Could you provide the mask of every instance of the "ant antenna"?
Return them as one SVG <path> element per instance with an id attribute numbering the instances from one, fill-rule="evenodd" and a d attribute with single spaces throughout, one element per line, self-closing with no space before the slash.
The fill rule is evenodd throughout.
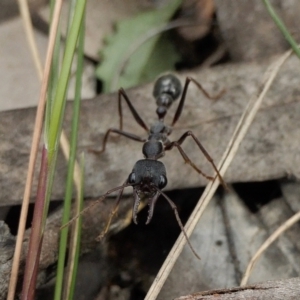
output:
<path id="1" fill-rule="evenodd" d="M 125 188 L 129 186 L 131 186 L 131 184 L 129 184 L 128 185 L 127 180 L 123 185 L 116 187 L 108 191 L 99 198 L 93 203 L 84 209 L 77 215 L 71 219 L 66 223 L 61 226 L 60 229 L 61 230 L 67 227 L 85 213 L 93 207 L 105 200 L 107 197 L 109 195 L 114 192 L 118 190 L 120 190 L 120 192 L 118 198 L 118 202 L 120 202 L 121 197 Z M 111 219 L 109 219 L 109 222 L 111 222 Z M 118 203 L 117 203 L 118 205 L 120 204 Z M 115 210 L 114 208 L 113 212 Z"/>
<path id="2" fill-rule="evenodd" d="M 157 189 L 159 193 L 160 194 L 167 200 L 173 210 L 178 224 L 181 230 L 184 235 L 187 242 L 191 250 L 196 257 L 200 260 L 201 260 L 200 256 L 197 253 L 193 247 L 186 232 L 179 216 L 179 215 L 176 204 L 164 193 L 158 189 Z"/>

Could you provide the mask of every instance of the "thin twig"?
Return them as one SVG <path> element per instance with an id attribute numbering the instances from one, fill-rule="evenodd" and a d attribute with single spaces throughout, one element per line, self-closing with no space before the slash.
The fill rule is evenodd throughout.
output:
<path id="1" fill-rule="evenodd" d="M 279 69 L 292 52 L 293 51 L 288 51 L 273 64 L 272 65 L 272 71 L 263 89 L 258 98 L 254 97 L 250 100 L 242 115 L 229 143 L 218 166 L 219 172 L 223 177 L 237 151 L 259 108 L 264 97 L 269 89 L 277 74 Z M 145 300 L 156 299 L 163 285 L 172 269 L 186 242 L 184 235 L 181 233 L 160 270 L 148 292 Z M 198 222 L 205 209 L 209 203 L 219 184 L 219 178 L 215 177 L 215 181 L 209 182 L 192 214 L 191 215 L 185 227 L 185 230 L 188 236 L 190 236 Z"/>

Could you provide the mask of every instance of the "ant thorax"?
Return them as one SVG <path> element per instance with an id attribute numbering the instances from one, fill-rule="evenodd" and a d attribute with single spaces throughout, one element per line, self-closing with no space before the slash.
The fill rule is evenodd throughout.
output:
<path id="1" fill-rule="evenodd" d="M 167 136 L 171 134 L 172 130 L 172 128 L 168 126 L 161 121 L 158 121 L 150 127 L 149 135 L 148 140 L 156 139 L 157 140 L 161 140 L 164 144 L 167 139 L 168 141 Z"/>
<path id="2" fill-rule="evenodd" d="M 164 144 L 167 138 L 165 131 L 167 130 L 167 126 L 163 123 L 159 121 L 152 125 L 150 129 L 148 139 L 144 144 L 142 150 L 143 153 L 145 158 L 148 159 L 156 160 L 164 156 Z"/>
<path id="3" fill-rule="evenodd" d="M 144 143 L 142 150 L 143 154 L 146 159 L 155 160 L 156 160 L 164 156 L 165 152 L 164 153 L 164 148 L 162 140 L 152 139 L 150 139 Z"/>

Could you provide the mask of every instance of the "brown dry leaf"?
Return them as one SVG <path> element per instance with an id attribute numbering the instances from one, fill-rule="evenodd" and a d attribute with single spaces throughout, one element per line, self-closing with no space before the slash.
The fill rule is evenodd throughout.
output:
<path id="1" fill-rule="evenodd" d="M 197 260 L 186 246 L 170 274 L 160 294 L 158 299 L 169 299 L 193 292 L 239 286 L 241 276 L 252 256 L 269 235 L 280 225 L 295 213 L 290 206 L 291 199 L 290 194 L 294 194 L 299 188 L 299 183 L 290 184 L 281 183 L 282 190 L 290 189 L 283 197 L 277 198 L 265 205 L 256 213 L 251 212 L 239 197 L 233 193 L 226 195 L 222 198 L 216 198 L 208 206 L 191 237 L 191 242 L 201 256 L 201 261 Z M 288 279 L 300 275 L 300 225 L 296 224 L 268 248 L 254 268 L 250 278 L 249 284 L 270 280 Z M 183 275 L 185 280 L 177 280 Z M 255 195 L 253 189 L 250 194 Z M 250 202 L 256 202 L 254 198 Z"/>
<path id="2" fill-rule="evenodd" d="M 233 163 L 226 173 L 225 182 L 259 181 L 286 176 L 288 174 L 300 175 L 299 139 L 300 133 L 299 104 L 300 88 L 298 82 L 300 67 L 299 61 L 295 58 L 291 58 L 282 69 L 254 122 Z M 170 139 L 177 139 L 183 131 L 191 128 L 217 163 L 220 158 L 249 98 L 256 94 L 266 68 L 263 64 L 245 64 L 243 65 L 229 65 L 182 75 L 182 83 L 186 75 L 194 77 L 210 91 L 216 93 L 225 87 L 228 91 L 220 100 L 214 103 L 203 97 L 194 85 L 189 89 L 184 112 Z M 34 108 L 0 113 L 1 122 L 0 127 L 1 142 L 0 147 L 0 185 L 1 192 L 0 206 L 19 202 L 22 196 L 32 130 L 32 122 L 35 112 Z M 91 153 L 86 152 L 86 184 L 85 189 L 86 197 L 96 197 L 108 190 L 123 183 L 131 171 L 137 159 L 143 158 L 140 144 L 122 137 L 113 137 L 109 140 L 106 153 L 99 157 Z M 118 127 L 117 96 L 113 94 L 82 102 L 79 151 L 86 151 L 91 148 L 101 148 L 101 142 L 108 127 Z M 192 187 L 204 185 L 208 182 L 185 164 L 176 150 L 171 150 L 163 159 L 167 169 L 168 179 L 168 189 Z M 128 95 L 146 122 L 152 124 L 155 118 L 155 103 L 151 95 L 153 84 L 128 91 Z M 213 173 L 211 167 L 192 141 L 187 141 L 184 148 L 194 162 L 209 174 Z M 66 171 L 65 161 L 60 157 L 54 189 L 53 199 L 62 199 L 64 192 L 64 183 Z M 146 133 L 136 124 L 129 112 L 124 106 L 125 131 L 137 133 L 146 137 Z M 66 125 L 70 123 L 71 107 L 67 106 L 67 117 Z M 166 121 L 168 122 L 175 110 L 173 106 Z M 132 193 L 129 188 L 127 193 Z"/>

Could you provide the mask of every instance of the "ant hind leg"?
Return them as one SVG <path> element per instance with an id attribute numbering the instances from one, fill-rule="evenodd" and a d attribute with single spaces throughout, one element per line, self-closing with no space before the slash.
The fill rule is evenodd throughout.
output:
<path id="1" fill-rule="evenodd" d="M 215 100 L 219 99 L 225 92 L 225 90 L 223 90 L 216 95 L 211 95 L 203 88 L 201 84 L 194 79 L 190 77 L 187 77 L 185 83 L 181 97 L 172 122 L 171 125 L 173 127 L 178 120 L 182 112 L 186 96 L 187 92 L 190 82 L 193 82 L 201 91 L 208 99 Z"/>
<path id="2" fill-rule="evenodd" d="M 208 153 L 200 142 L 191 131 L 188 131 L 182 135 L 179 139 L 180 140 L 172 142 L 165 147 L 165 150 L 170 150 L 174 147 L 176 147 L 179 151 L 183 158 L 185 162 L 192 166 L 196 171 L 206 178 L 211 181 L 214 180 L 214 177 L 209 176 L 202 172 L 190 159 L 184 151 L 181 146 L 181 145 L 185 140 L 187 137 L 191 136 L 197 145 L 200 150 L 208 161 L 212 166 L 217 174 L 218 179 L 219 178 L 220 182 L 227 191 L 229 189 L 226 184 L 218 170 L 212 158 Z"/>

